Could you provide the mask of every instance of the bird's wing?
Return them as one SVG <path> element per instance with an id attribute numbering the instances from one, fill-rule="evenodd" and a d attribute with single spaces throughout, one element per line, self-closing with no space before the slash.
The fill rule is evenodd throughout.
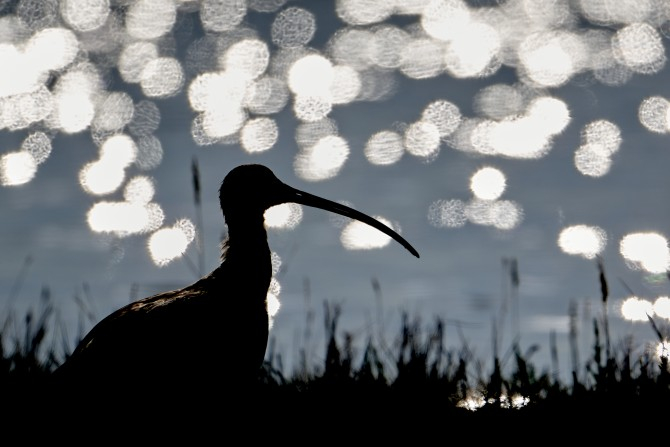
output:
<path id="1" fill-rule="evenodd" d="M 181 319 L 176 314 L 183 310 L 183 305 L 192 298 L 199 295 L 199 289 L 192 287 L 162 293 L 133 302 L 113 312 L 96 324 L 80 342 L 63 365 L 70 370 L 80 367 L 86 368 L 100 362 L 124 361 L 120 358 L 125 355 L 132 359 L 133 352 L 138 352 L 146 348 L 156 347 L 156 339 L 169 337 L 170 323 Z"/>

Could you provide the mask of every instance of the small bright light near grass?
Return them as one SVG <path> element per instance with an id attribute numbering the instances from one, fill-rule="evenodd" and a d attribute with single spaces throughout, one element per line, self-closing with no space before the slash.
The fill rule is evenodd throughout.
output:
<path id="1" fill-rule="evenodd" d="M 654 313 L 660 317 L 667 319 L 665 320 L 670 320 L 670 298 L 667 296 L 660 296 L 655 300 L 653 308 L 654 309 Z"/>
<path id="2" fill-rule="evenodd" d="M 624 319 L 631 321 L 644 322 L 648 322 L 648 316 L 654 316 L 653 304 L 650 301 L 633 296 L 625 299 L 622 304 L 620 310 Z"/>
<path id="3" fill-rule="evenodd" d="M 281 306 L 281 304 L 277 296 L 273 293 L 269 291 L 266 298 L 267 302 L 268 317 L 269 329 L 272 329 L 274 322 L 274 317 L 279 310 Z"/>
<path id="4" fill-rule="evenodd" d="M 656 356 L 659 361 L 663 359 L 670 359 L 670 342 L 666 340 L 665 341 L 659 342 L 657 343 L 656 348 Z"/>
<path id="5" fill-rule="evenodd" d="M 623 257 L 634 265 L 643 269 L 651 273 L 663 273 L 670 269 L 670 251 L 667 240 L 664 236 L 654 232 L 642 232 L 628 234 L 621 239 L 620 246 L 620 252 Z"/>
<path id="6" fill-rule="evenodd" d="M 607 238 L 605 231 L 599 227 L 580 224 L 567 227 L 560 231 L 557 243 L 560 249 L 564 252 L 571 255 L 578 255 L 588 259 L 592 259 L 602 252 L 606 244 Z"/>

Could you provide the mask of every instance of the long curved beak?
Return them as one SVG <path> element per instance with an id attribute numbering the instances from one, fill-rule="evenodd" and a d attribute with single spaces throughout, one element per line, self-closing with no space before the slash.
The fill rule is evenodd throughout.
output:
<path id="1" fill-rule="evenodd" d="M 417 258 L 421 257 L 417 250 L 406 240 L 392 229 L 379 221 L 363 213 L 351 208 L 333 201 L 322 198 L 294 188 L 284 184 L 286 188 L 285 193 L 285 202 L 292 202 L 336 213 L 365 223 L 375 228 L 389 236 L 398 242 Z"/>

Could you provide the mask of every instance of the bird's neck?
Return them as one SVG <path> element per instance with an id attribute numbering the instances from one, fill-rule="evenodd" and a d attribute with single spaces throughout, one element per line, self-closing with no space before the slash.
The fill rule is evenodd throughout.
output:
<path id="1" fill-rule="evenodd" d="M 234 278 L 233 283 L 243 285 L 245 294 L 250 297 L 257 297 L 259 300 L 244 301 L 245 305 L 261 304 L 265 309 L 267 292 L 272 278 L 272 271 L 271 254 L 267 239 L 267 233 L 261 220 L 261 225 L 253 225 L 249 224 L 240 226 L 228 224 L 228 236 L 222 247 L 222 263 L 220 269 L 227 272 L 225 276 Z"/>
<path id="2" fill-rule="evenodd" d="M 236 222 L 228 222 L 228 236 L 223 245 L 222 258 L 244 265 L 248 268 L 260 269 L 264 274 L 266 265 L 270 265 L 271 260 L 269 247 L 267 237 L 267 232 L 265 228 L 263 218 L 254 221 Z"/>

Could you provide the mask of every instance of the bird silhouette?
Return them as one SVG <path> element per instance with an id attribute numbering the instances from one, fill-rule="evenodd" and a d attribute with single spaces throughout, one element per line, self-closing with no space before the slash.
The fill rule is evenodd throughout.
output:
<path id="1" fill-rule="evenodd" d="M 113 312 L 96 324 L 54 373 L 56 377 L 68 379 L 77 384 L 131 384 L 143 386 L 159 381 L 174 381 L 198 386 L 204 384 L 250 384 L 256 381 L 263 362 L 269 336 L 269 320 L 266 300 L 272 274 L 271 258 L 263 212 L 275 205 L 291 202 L 322 209 L 364 222 L 393 238 L 418 258 L 419 254 L 407 241 L 390 228 L 373 218 L 349 207 L 293 188 L 280 181 L 269 168 L 254 163 L 233 168 L 224 179 L 219 190 L 220 205 L 228 230 L 228 237 L 222 242 L 221 264 L 210 273 L 187 287 L 154 295 L 131 303 Z"/>

